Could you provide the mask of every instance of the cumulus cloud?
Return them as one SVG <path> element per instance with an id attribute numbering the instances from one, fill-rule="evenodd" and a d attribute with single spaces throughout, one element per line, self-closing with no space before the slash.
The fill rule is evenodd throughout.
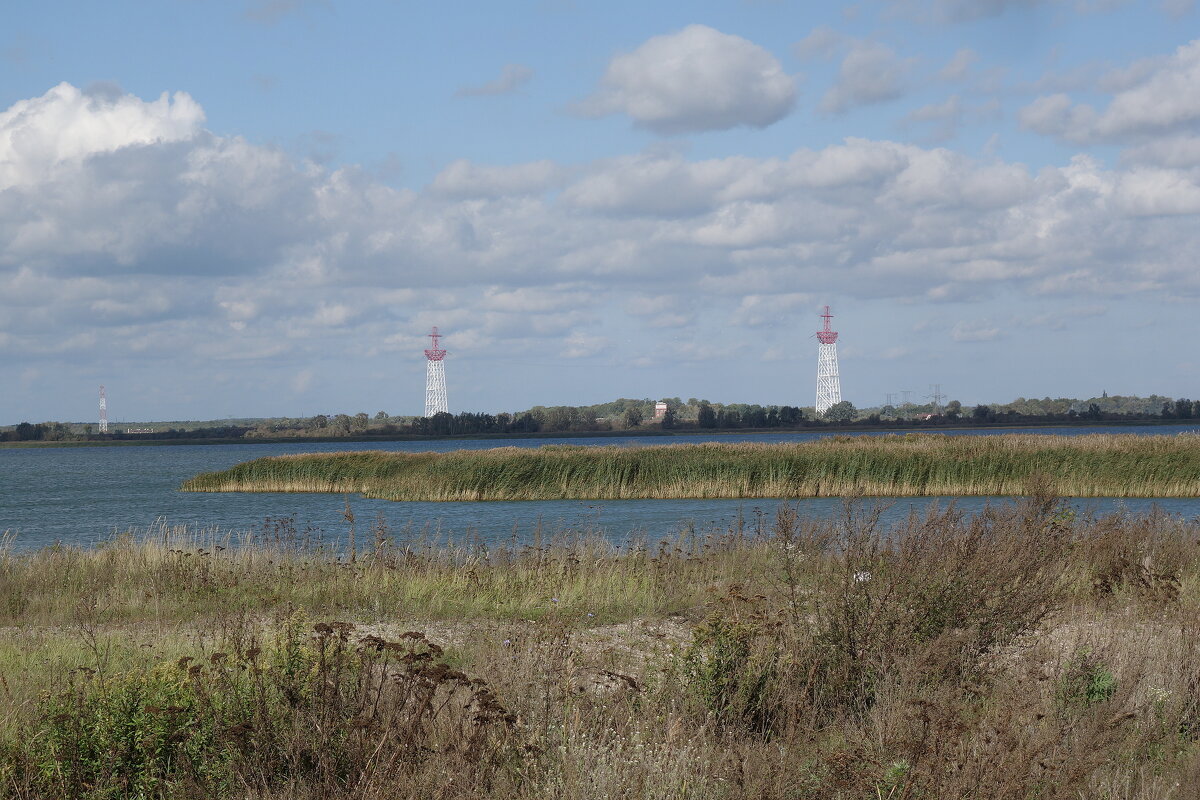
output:
<path id="1" fill-rule="evenodd" d="M 483 355 L 552 352 L 571 359 L 601 358 L 623 347 L 598 322 L 624 319 L 644 328 L 671 329 L 717 320 L 756 331 L 781 325 L 818 295 L 913 301 L 983 299 L 999 291 L 1105 297 L 1145 292 L 1200 296 L 1200 283 L 1191 254 L 1200 248 L 1200 191 L 1193 170 L 1143 162 L 1110 168 L 1084 156 L 1034 172 L 1019 164 L 897 142 L 856 139 L 773 158 L 687 158 L 679 153 L 650 152 L 575 164 L 549 162 L 504 166 L 457 161 L 421 190 L 393 190 L 355 168 L 334 169 L 293 161 L 278 151 L 203 130 L 203 111 L 183 94 L 145 101 L 123 93 L 85 93 L 65 85 L 0 113 L 0 324 L 0 351 L 11 358 L 82 358 L 99 352 L 137 352 L 145 359 L 279 360 L 284 386 L 317 355 L 350 346 L 385 355 L 417 347 L 408 332 L 436 324 L 455 333 L 455 346 Z M 963 323 L 958 338 L 979 341 L 993 325 Z"/>
<path id="2" fill-rule="evenodd" d="M 597 117 L 621 112 L 631 117 L 637 126 L 668 135 L 728 129 L 740 126 L 763 128 L 776 122 L 791 112 L 796 100 L 796 84 L 770 52 L 746 39 L 721 32 L 705 25 L 693 24 L 676 33 L 653 37 L 632 52 L 619 54 L 611 60 L 596 92 L 577 107 L 581 114 Z"/>
<path id="3" fill-rule="evenodd" d="M 1200 121 L 1200 95 L 1195 88 L 1200 82 L 1200 39 L 1178 48 L 1171 57 L 1146 61 L 1109 78 L 1108 85 L 1117 88 L 1105 109 L 1099 110 L 1089 104 L 1074 103 L 1068 95 L 1061 93 L 1039 97 L 1019 112 L 1019 119 L 1024 126 L 1039 133 L 1054 136 L 1078 144 L 1143 141 L 1153 137 L 1192 133 Z"/>
<path id="4" fill-rule="evenodd" d="M 820 105 L 822 110 L 834 113 L 842 113 L 855 107 L 880 103 L 899 98 L 906 90 L 907 77 L 914 63 L 912 59 L 902 59 L 889 47 L 883 43 L 870 41 L 857 41 L 842 60 L 835 84 L 824 96 Z"/>
<path id="5" fill-rule="evenodd" d="M 464 87 L 457 90 L 455 94 L 460 97 L 471 97 L 501 95 L 512 93 L 530 81 L 534 74 L 533 70 L 527 66 L 519 64 L 507 64 L 502 68 L 501 73 L 497 78 L 479 85 Z"/>
<path id="6" fill-rule="evenodd" d="M 44 180 L 63 164 L 75 164 L 92 155 L 114 152 L 126 147 L 185 140 L 198 134 L 204 122 L 204 114 L 200 106 L 186 93 L 162 94 L 156 101 L 146 102 L 132 96 L 114 92 L 112 85 L 99 85 L 91 91 L 83 91 L 67 83 L 61 83 L 40 97 L 19 101 L 0 114 L 0 189 Z"/>
<path id="7" fill-rule="evenodd" d="M 676 295 L 666 295 L 648 296 L 639 294 L 634 296 L 625 304 L 625 310 L 628 314 L 642 319 L 647 326 L 654 328 L 678 328 L 691 324 L 695 318 L 694 313 L 689 309 L 683 307 L 683 301 Z"/>
<path id="8" fill-rule="evenodd" d="M 481 166 L 460 158 L 445 167 L 434 179 L 430 186 L 431 192 L 450 197 L 496 197 L 518 195 L 537 195 L 559 186 L 568 172 L 556 164 L 547 160 L 507 166 Z"/>
<path id="9" fill-rule="evenodd" d="M 750 327 L 777 326 L 786 326 L 789 319 L 796 316 L 812 304 L 812 297 L 808 293 L 787 292 L 776 294 L 752 294 L 743 296 L 733 313 L 731 321 L 736 325 Z"/>

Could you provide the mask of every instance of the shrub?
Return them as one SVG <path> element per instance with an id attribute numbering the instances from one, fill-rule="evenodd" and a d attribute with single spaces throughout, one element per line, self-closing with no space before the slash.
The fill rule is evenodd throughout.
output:
<path id="1" fill-rule="evenodd" d="M 283 621 L 268 652 L 253 645 L 243 653 L 213 653 L 201 662 L 187 656 L 175 662 L 102 680 L 90 670 L 75 671 L 73 683 L 45 701 L 41 737 L 48 745 L 36 759 L 39 787 L 47 796 L 77 798 L 225 796 L 237 787 L 260 794 L 299 784 L 326 796 L 365 790 L 377 781 L 430 772 L 460 776 L 468 785 L 487 786 L 513 762 L 508 740 L 514 720 L 485 683 L 448 666 L 441 649 L 416 631 L 391 642 L 369 634 L 352 641 L 353 626 L 347 623 L 318 623 L 309 636 L 296 615 Z"/>

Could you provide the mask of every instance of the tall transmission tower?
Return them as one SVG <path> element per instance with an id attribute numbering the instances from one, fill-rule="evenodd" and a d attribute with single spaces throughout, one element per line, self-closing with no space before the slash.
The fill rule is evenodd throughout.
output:
<path id="1" fill-rule="evenodd" d="M 830 322 L 833 316 L 829 311 L 829 306 L 825 306 L 822 316 L 824 320 L 823 329 L 816 334 L 819 342 L 819 353 L 815 411 L 822 415 L 831 407 L 841 401 L 840 381 L 836 349 L 838 333 L 832 330 Z"/>
<path id="2" fill-rule="evenodd" d="M 102 384 L 99 388 L 99 433 L 108 433 L 108 428 L 106 393 L 105 388 Z"/>
<path id="3" fill-rule="evenodd" d="M 931 393 L 928 397 L 932 402 L 932 413 L 936 415 L 940 414 L 940 410 L 942 405 L 942 401 L 945 397 L 941 390 L 941 384 L 930 384 Z"/>
<path id="4" fill-rule="evenodd" d="M 431 417 L 439 413 L 448 413 L 448 406 L 444 367 L 444 359 L 447 351 L 438 347 L 441 336 L 435 325 L 429 335 L 432 340 L 432 348 L 424 350 L 427 361 L 427 380 L 426 384 L 425 417 Z"/>

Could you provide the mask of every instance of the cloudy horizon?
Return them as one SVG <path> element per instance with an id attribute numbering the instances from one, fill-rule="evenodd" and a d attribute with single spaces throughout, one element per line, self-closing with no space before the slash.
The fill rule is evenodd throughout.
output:
<path id="1" fill-rule="evenodd" d="M 927 394 L 930 383 L 967 404 L 1046 396 L 1199 395 L 1200 360 L 1191 353 L 1200 283 L 1200 11 L 1186 0 L 874 0 L 814 10 L 797 3 L 755 0 L 591 9 L 552 0 L 454 10 L 310 0 L 175 2 L 75 9 L 65 25 L 48 7 L 22 7 L 0 39 L 0 355 L 5 371 L 0 424 L 93 418 L 98 384 L 106 384 L 112 420 L 173 420 L 366 412 L 421 413 L 426 333 L 435 324 L 443 331 L 451 411 L 497 411 L 633 397 L 703 397 L 714 401 L 812 405 L 820 308 L 830 304 L 841 339 L 843 397 L 862 407 L 882 404 L 887 393 Z"/>

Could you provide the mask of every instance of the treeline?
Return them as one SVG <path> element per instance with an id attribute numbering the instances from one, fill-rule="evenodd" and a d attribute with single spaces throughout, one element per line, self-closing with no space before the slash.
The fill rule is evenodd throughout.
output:
<path id="1" fill-rule="evenodd" d="M 91 424 L 48 422 L 0 428 L 0 441 L 50 441 L 324 438 L 371 438 L 378 437 L 631 432 L 750 429 L 755 430 L 885 426 L 891 428 L 932 428 L 955 425 L 1088 424 L 1200 420 L 1200 402 L 1186 398 L 1103 396 L 1084 400 L 1068 398 L 1018 399 L 1006 404 L 965 406 L 955 399 L 943 405 L 921 404 L 888 405 L 859 409 L 846 400 L 818 415 L 813 407 L 712 402 L 696 398 L 634 399 L 624 398 L 589 406 L 537 406 L 518 412 L 438 414 L 431 417 L 393 416 L 386 413 L 326 414 L 295 418 L 243 419 L 216 425 L 202 422 L 156 423 L 150 433 L 128 433 L 119 429 L 107 434 L 94 433 Z"/>
<path id="2" fill-rule="evenodd" d="M 254 428 L 246 425 L 224 425 L 186 429 L 172 428 L 156 429 L 146 433 L 128 433 L 118 428 L 106 434 L 94 433 L 91 425 L 82 426 L 55 422 L 49 422 L 34 424 L 23 422 L 7 429 L 0 429 L 0 442 L 65 442 L 99 440 L 128 441 L 147 439 L 161 440 L 214 439 L 237 439 L 246 437 Z"/>

